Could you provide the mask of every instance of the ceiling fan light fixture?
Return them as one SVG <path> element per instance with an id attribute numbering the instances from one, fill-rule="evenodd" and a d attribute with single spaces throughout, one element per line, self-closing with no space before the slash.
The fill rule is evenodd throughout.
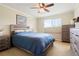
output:
<path id="1" fill-rule="evenodd" d="M 43 9 L 44 11 L 49 12 L 48 7 L 54 6 L 54 3 L 49 4 L 43 3 L 38 3 L 38 7 L 32 8 L 34 9 L 38 8 L 39 10 L 39 11 Z"/>

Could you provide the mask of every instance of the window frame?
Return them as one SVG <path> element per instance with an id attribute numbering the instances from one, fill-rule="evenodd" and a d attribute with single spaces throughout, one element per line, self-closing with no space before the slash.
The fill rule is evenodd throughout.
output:
<path id="1" fill-rule="evenodd" d="M 61 18 L 55 18 L 55 19 L 44 19 L 43 26 L 44 26 L 44 28 L 56 28 L 56 27 L 61 27 L 62 26 L 62 19 Z M 44 22 L 45 22 L 45 20 L 51 20 L 51 22 L 52 24 L 49 27 L 45 27 L 45 23 Z M 56 24 L 56 26 L 53 24 L 57 22 L 60 20 L 60 25 L 58 25 Z M 56 22 L 54 20 L 56 20 Z M 57 20 L 58 20 L 58 21 Z M 54 21 L 54 22 L 53 21 Z M 53 23 L 52 22 L 53 22 Z M 53 26 L 54 25 L 54 26 Z"/>

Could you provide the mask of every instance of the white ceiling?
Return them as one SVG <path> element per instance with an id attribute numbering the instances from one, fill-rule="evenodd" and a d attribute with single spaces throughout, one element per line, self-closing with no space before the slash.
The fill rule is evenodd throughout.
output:
<path id="1" fill-rule="evenodd" d="M 73 10 L 74 10 L 75 4 L 76 3 L 55 3 L 54 6 L 47 8 L 51 11 L 50 12 L 46 12 L 42 10 L 41 13 L 38 13 L 38 9 L 32 9 L 30 8 L 36 5 L 36 3 L 3 3 L 2 5 L 10 7 L 23 12 L 30 15 L 37 17 L 48 16 L 57 14 L 67 12 Z"/>

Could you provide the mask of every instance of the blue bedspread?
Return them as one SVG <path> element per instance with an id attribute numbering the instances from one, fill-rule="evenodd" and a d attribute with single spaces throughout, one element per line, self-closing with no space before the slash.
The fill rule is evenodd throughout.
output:
<path id="1" fill-rule="evenodd" d="M 44 33 L 28 32 L 18 32 L 20 33 L 16 33 L 12 35 L 12 42 L 14 46 L 17 46 L 30 51 L 35 55 L 42 55 L 44 51 L 43 51 L 53 40 L 54 42 L 54 39 L 52 35 Z"/>

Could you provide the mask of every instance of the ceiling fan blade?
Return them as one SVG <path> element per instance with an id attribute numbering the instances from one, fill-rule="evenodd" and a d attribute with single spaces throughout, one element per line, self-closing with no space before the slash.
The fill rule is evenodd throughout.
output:
<path id="1" fill-rule="evenodd" d="M 46 5 L 46 7 L 50 7 L 54 5 L 54 3 Z"/>
<path id="2" fill-rule="evenodd" d="M 49 12 L 49 10 L 45 8 L 43 9 L 47 12 Z"/>
<path id="3" fill-rule="evenodd" d="M 42 4 L 43 8 L 45 5 L 43 2 Z"/>
<path id="4" fill-rule="evenodd" d="M 39 3 L 39 7 L 42 8 L 44 7 L 44 3 Z"/>
<path id="5" fill-rule="evenodd" d="M 37 9 L 39 7 L 31 7 L 31 9 Z"/>

